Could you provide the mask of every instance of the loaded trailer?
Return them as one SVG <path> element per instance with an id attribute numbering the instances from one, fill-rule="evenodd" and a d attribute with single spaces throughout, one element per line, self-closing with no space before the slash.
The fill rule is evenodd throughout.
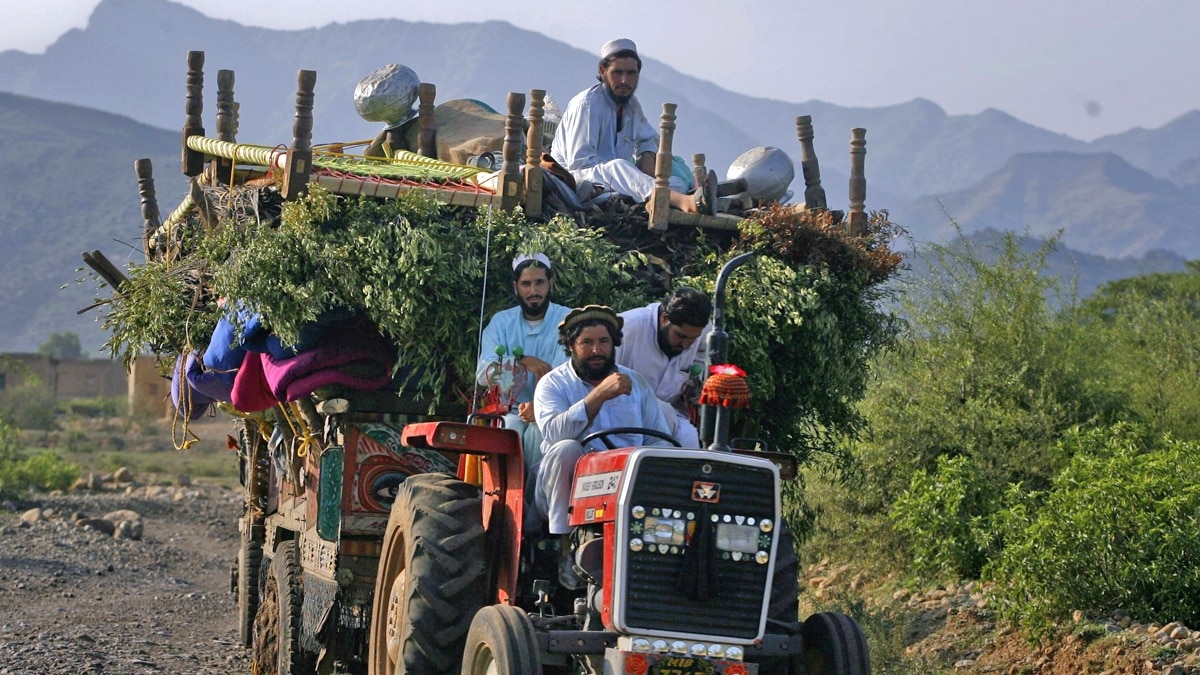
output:
<path id="1" fill-rule="evenodd" d="M 455 218 L 488 217 L 504 212 L 525 219 L 513 232 L 565 217 L 580 228 L 611 225 L 592 240 L 617 237 L 617 248 L 647 250 L 647 243 L 669 241 L 676 253 L 703 240 L 718 250 L 738 238 L 740 224 L 766 209 L 814 218 L 854 236 L 866 236 L 863 129 L 851 132 L 851 202 L 846 212 L 828 210 L 813 147 L 812 118 L 797 117 L 805 202 L 791 207 L 757 198 L 744 178 L 719 214 L 694 214 L 668 209 L 667 193 L 677 106 L 663 104 L 655 192 L 644 208 L 626 204 L 613 213 L 569 213 L 552 197 L 555 179 L 544 166 L 544 91 L 509 95 L 505 114 L 493 113 L 492 133 L 472 147 L 500 161 L 464 160 L 446 116 L 439 116 L 432 84 L 419 84 L 416 113 L 367 142 L 312 143 L 315 72 L 299 71 L 293 141 L 288 147 L 253 146 L 235 139 L 238 114 L 231 71 L 217 73 L 216 135 L 206 136 L 202 116 L 203 52 L 189 52 L 181 168 L 192 184 L 181 205 L 162 218 L 149 159 L 135 163 L 142 205 L 142 241 L 147 263 L 183 285 L 191 310 L 221 317 L 208 348 L 238 360 L 231 369 L 215 366 L 213 355 L 174 334 L 149 346 L 175 360 L 176 404 L 185 420 L 212 402 L 240 420 L 229 444 L 237 450 L 245 499 L 231 588 L 236 594 L 240 636 L 258 673 L 622 673 L 643 674 L 870 673 L 868 646 L 854 618 L 831 612 L 798 619 L 798 557 L 785 517 L 781 485 L 797 471 L 792 452 L 767 452 L 762 441 L 741 448 L 729 436 L 731 409 L 715 403 L 704 408 L 703 448 L 618 447 L 584 456 L 575 475 L 570 553 L 586 584 L 568 589 L 557 581 L 558 538 L 531 535 L 525 526 L 527 486 L 520 436 L 480 402 L 474 381 L 455 381 L 444 343 L 421 357 L 376 315 L 365 317 L 353 307 L 319 307 L 292 322 L 304 330 L 272 337 L 272 325 L 287 323 L 256 299 L 223 296 L 221 275 L 244 259 L 201 266 L 192 255 L 200 239 L 239 226 L 287 228 L 289 204 L 307 204 L 305 213 L 375 213 L 368 205 L 405 199 Z M 128 277 L 94 251 L 84 257 L 116 293 L 108 323 L 127 348 L 150 273 Z M 731 274 L 756 254 L 729 259 L 715 279 L 717 311 L 709 357 L 730 357 L 729 335 L 724 330 L 724 289 Z M 264 351 L 246 349 L 254 322 L 267 326 Z M 330 232 L 330 221 L 317 218 L 312 233 Z M 705 176 L 704 155 L 695 155 L 695 171 Z M 491 402 L 505 399 L 493 382 Z M 380 290 L 363 289 L 367 304 Z"/>

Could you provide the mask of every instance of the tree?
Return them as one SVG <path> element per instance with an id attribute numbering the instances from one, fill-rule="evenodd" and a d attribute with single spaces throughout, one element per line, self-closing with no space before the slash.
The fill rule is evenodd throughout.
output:
<path id="1" fill-rule="evenodd" d="M 57 359 L 81 359 L 86 357 L 82 351 L 79 338 L 74 332 L 59 333 L 55 332 L 43 344 L 39 346 L 38 353 Z"/>
<path id="2" fill-rule="evenodd" d="M 1165 433 L 1181 439 L 1200 440 L 1200 397 L 1195 386 L 1200 377 L 1200 261 L 1191 261 L 1187 272 L 1149 275 L 1112 282 L 1104 286 L 1081 306 L 1075 318 L 1095 342 L 1109 345 L 1103 352 L 1115 388 L 1127 393 L 1131 418 L 1146 425 L 1155 433 Z"/>

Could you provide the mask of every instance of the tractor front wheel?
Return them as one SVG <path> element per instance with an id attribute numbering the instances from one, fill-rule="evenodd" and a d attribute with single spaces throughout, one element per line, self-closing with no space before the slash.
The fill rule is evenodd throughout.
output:
<path id="1" fill-rule="evenodd" d="M 860 626 L 852 617 L 838 613 L 817 613 L 805 620 L 802 627 L 803 651 L 803 668 L 792 672 L 807 675 L 870 675 L 871 669 L 868 647 Z"/>
<path id="2" fill-rule="evenodd" d="M 536 675 L 542 672 L 539 648 L 534 627 L 527 614 L 518 608 L 507 605 L 493 605 L 481 609 L 474 617 L 467 636 L 462 666 L 461 675 Z"/>

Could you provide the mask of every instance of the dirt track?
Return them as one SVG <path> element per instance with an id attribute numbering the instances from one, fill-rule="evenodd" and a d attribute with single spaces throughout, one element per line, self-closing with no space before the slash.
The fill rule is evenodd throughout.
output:
<path id="1" fill-rule="evenodd" d="M 237 643 L 235 598 L 229 591 L 229 569 L 236 556 L 238 538 L 239 494 L 219 487 L 176 488 L 136 489 L 130 495 L 75 493 L 60 497 L 33 495 L 0 506 L 0 658 L 0 674 L 113 673 L 238 673 L 250 670 L 245 650 Z M 142 540 L 121 539 L 74 523 L 80 516 L 98 518 L 116 509 L 131 509 L 143 516 Z M 49 518 L 23 524 L 21 515 L 34 507 L 49 511 Z"/>

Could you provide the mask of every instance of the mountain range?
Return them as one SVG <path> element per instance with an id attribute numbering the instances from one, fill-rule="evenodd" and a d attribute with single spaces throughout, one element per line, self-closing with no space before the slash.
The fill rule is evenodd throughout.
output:
<path id="1" fill-rule="evenodd" d="M 380 128 L 356 116 L 352 90 L 366 74 L 387 63 L 404 63 L 438 88 L 438 101 L 474 97 L 502 111 L 506 93 L 545 89 L 560 105 L 594 81 L 596 55 L 503 22 L 439 24 L 393 20 L 358 21 L 293 32 L 256 28 L 211 18 L 169 0 L 101 0 L 86 28 L 69 31 L 42 54 L 0 51 L 0 114 L 0 155 L 5 188 L 0 198 L 1 311 L 34 307 L 37 314 L 70 307 L 72 320 L 54 311 L 22 331 L 0 324 L 0 349 L 33 349 L 52 329 L 91 334 L 84 346 L 98 345 L 93 319 L 73 312 L 91 300 L 51 291 L 70 280 L 82 249 L 139 253 L 112 240 L 136 243 L 140 217 L 131 161 L 141 156 L 154 159 L 162 208 L 169 209 L 185 186 L 177 171 L 179 131 L 183 124 L 187 50 L 205 51 L 205 125 L 214 126 L 216 72 L 221 68 L 235 70 L 240 141 L 269 145 L 290 141 L 298 70 L 317 71 L 314 142 L 371 139 Z M 845 208 L 850 128 L 867 128 L 867 209 L 884 209 L 917 241 L 944 241 L 952 231 L 1015 230 L 1037 237 L 1062 233 L 1062 242 L 1082 255 L 1124 260 L 1121 269 L 1137 269 L 1137 260 L 1150 253 L 1156 270 L 1182 267 L 1182 259 L 1200 257 L 1200 115 L 1194 110 L 1155 130 L 1137 129 L 1087 142 L 1033 126 L 995 109 L 972 115 L 951 115 L 923 98 L 881 108 L 852 108 L 803 98 L 803 92 L 781 90 L 775 99 L 748 97 L 680 72 L 646 55 L 638 96 L 653 122 L 662 101 L 678 103 L 674 151 L 685 158 L 702 151 L 719 174 L 741 153 L 760 144 L 784 148 L 800 168 L 795 116 L 812 115 L 823 182 L 833 208 Z M 791 189 L 802 195 L 804 181 L 798 176 Z"/>

